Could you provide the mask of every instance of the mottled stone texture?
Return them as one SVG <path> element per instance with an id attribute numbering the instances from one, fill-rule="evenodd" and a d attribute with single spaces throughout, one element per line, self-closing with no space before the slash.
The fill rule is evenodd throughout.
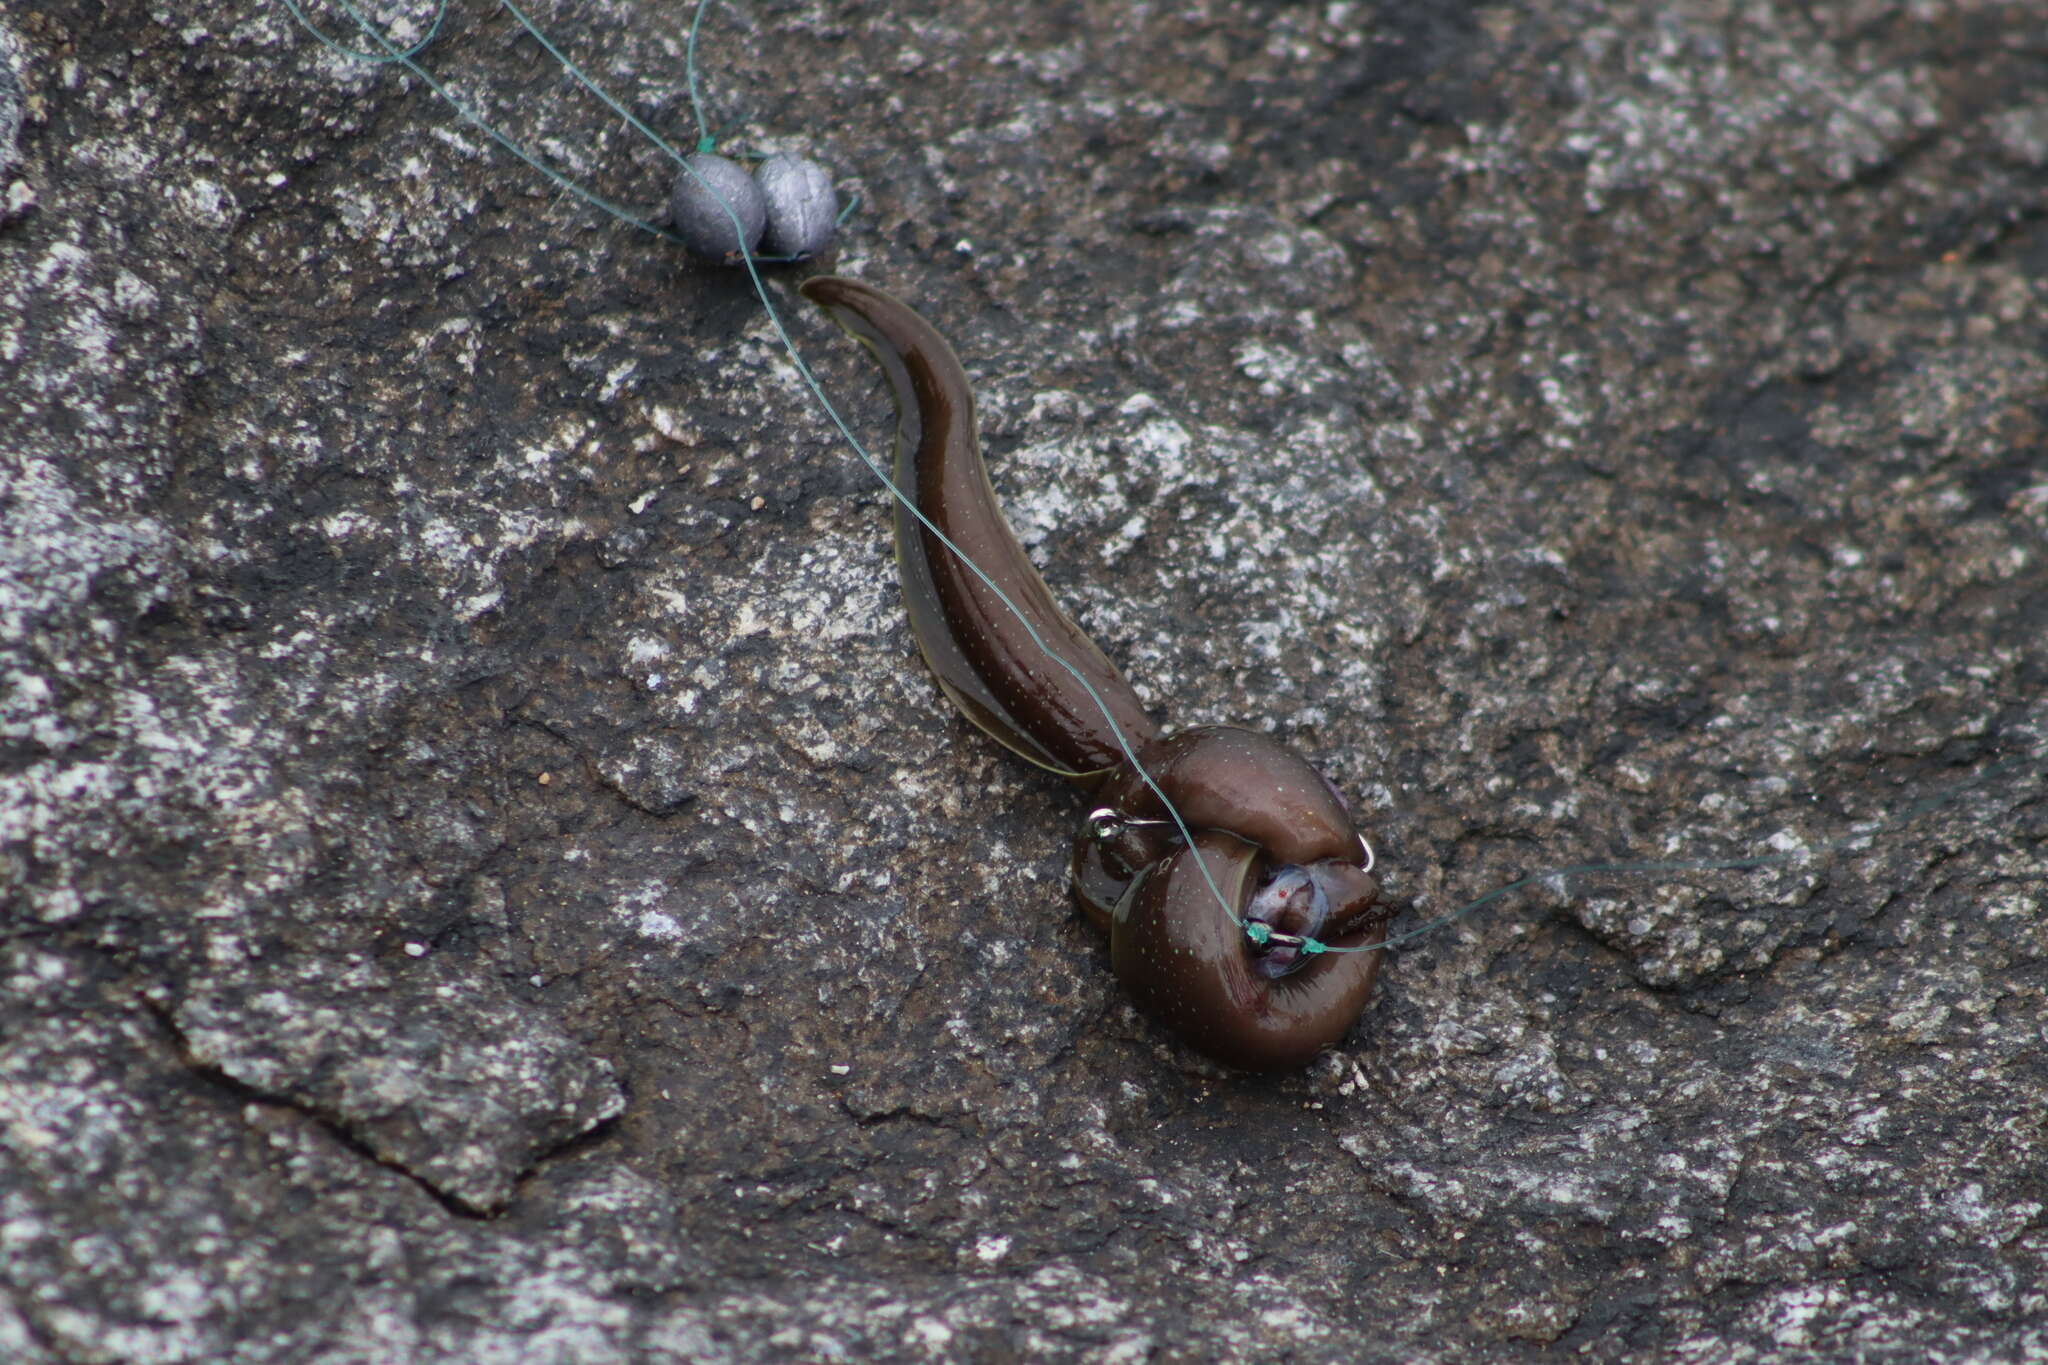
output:
<path id="1" fill-rule="evenodd" d="M 1750 871 L 1548 878 L 1398 956 L 1354 1038 L 1301 1076 L 1246 1081 L 1206 1066 L 1130 1011 L 1061 888 L 1076 800 L 948 715 L 913 655 L 893 587 L 882 496 L 798 384 L 744 283 L 581 205 L 503 154 L 417 80 L 316 46 L 279 6 L 0 1 L 0 1360 L 334 1365 L 814 1361 L 2008 1361 L 2048 1356 L 2048 45 L 2037 0 L 1015 3 L 722 3 L 705 25 L 706 93 L 728 150 L 816 156 L 861 203 L 834 264 L 909 298 L 952 336 L 976 379 L 999 487 L 1056 589 L 1171 721 L 1269 725 L 1326 766 L 1366 812 L 1406 927 L 1538 869 L 1614 859 L 1790 857 Z M 425 61 L 460 97 L 617 202 L 653 213 L 674 171 L 489 4 L 457 0 Z M 651 124 L 687 146 L 682 6 L 605 0 L 536 10 L 550 33 Z M 861 431 L 886 444 L 887 402 L 855 350 L 800 307 L 775 283 L 797 337 Z"/>

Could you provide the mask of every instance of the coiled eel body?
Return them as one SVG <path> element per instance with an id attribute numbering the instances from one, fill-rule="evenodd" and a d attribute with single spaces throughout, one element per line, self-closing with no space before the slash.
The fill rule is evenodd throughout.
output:
<path id="1" fill-rule="evenodd" d="M 903 505 L 895 509 L 895 537 L 904 598 L 914 636 L 941 689 L 972 721 L 1018 755 L 1094 795 L 1073 855 L 1073 892 L 1082 911 L 1110 934 L 1112 968 L 1138 1005 L 1191 1045 L 1225 1064 L 1256 1071 L 1298 1067 L 1344 1037 L 1369 998 L 1382 953 L 1354 950 L 1383 940 L 1388 913 L 1379 905 L 1366 845 L 1336 789 L 1299 756 L 1261 733 L 1216 725 L 1164 734 L 1108 657 L 1060 610 L 1003 517 L 980 455 L 967 376 L 945 338 L 906 304 L 857 280 L 817 276 L 801 292 L 871 351 L 890 383 L 900 420 L 893 476 L 901 492 L 983 573 L 974 572 Z M 1183 839 L 1160 794 L 1178 811 L 1193 839 Z"/>

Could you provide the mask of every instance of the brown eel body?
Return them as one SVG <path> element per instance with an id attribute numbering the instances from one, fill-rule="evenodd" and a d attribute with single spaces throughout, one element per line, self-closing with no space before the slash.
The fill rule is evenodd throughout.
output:
<path id="1" fill-rule="evenodd" d="M 894 527 L 903 592 L 913 633 L 941 688 L 970 719 L 1016 753 L 1091 793 L 1096 801 L 1076 843 L 1072 888 L 1082 910 L 1110 934 L 1113 969 L 1139 1006 L 1193 1046 L 1225 1064 L 1258 1071 L 1298 1067 L 1343 1038 L 1368 1001 L 1381 952 L 1302 953 L 1283 944 L 1305 936 L 1337 949 L 1380 942 L 1386 923 L 1359 831 L 1333 786 L 1291 750 L 1256 732 L 1212 725 L 1163 735 L 1116 667 L 1058 607 L 1003 517 L 980 456 L 967 377 L 947 340 L 913 310 L 884 292 L 850 279 L 819 276 L 801 290 L 871 351 L 889 380 L 900 418 L 894 477 L 903 494 L 986 575 L 986 582 L 899 504 Z M 1257 941 L 1217 903 L 1218 889 L 1242 921 L 1276 930 L 1281 943 Z M 1185 841 L 1158 793 L 1171 801 L 1194 838 Z"/>

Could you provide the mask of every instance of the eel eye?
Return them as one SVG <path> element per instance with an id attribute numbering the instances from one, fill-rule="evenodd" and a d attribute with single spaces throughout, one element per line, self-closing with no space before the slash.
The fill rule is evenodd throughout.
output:
<path id="1" fill-rule="evenodd" d="M 1298 970 L 1311 959 L 1298 940 L 1316 938 L 1328 920 L 1330 908 L 1327 894 L 1306 869 L 1297 865 L 1285 865 L 1269 869 L 1242 914 L 1247 923 L 1264 925 L 1270 932 L 1255 950 L 1254 970 L 1268 979 L 1277 979 Z"/>

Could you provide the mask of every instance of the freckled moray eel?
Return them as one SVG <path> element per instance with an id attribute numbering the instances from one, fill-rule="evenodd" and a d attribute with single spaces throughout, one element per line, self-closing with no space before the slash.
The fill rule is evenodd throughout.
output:
<path id="1" fill-rule="evenodd" d="M 1071 883 L 1080 908 L 1110 935 L 1113 970 L 1139 1006 L 1188 1043 L 1227 1065 L 1254 1070 L 1297 1068 L 1343 1038 L 1368 1000 L 1382 953 L 1354 950 L 1383 940 L 1389 912 L 1377 905 L 1369 850 L 1334 786 L 1293 752 L 1257 732 L 1213 725 L 1163 735 L 1120 672 L 1058 607 L 1003 517 L 980 456 L 967 377 L 947 340 L 913 310 L 884 292 L 850 279 L 818 276 L 801 285 L 802 293 L 871 352 L 889 379 L 899 415 L 895 479 L 902 492 L 1010 598 L 1016 613 L 901 505 L 896 510 L 895 531 L 903 594 L 914 635 L 943 692 L 976 724 L 1019 755 L 1095 797 L 1075 847 Z M 1032 641 L 1018 614 L 1091 685 L 1101 703 Z M 1193 838 L 1184 839 L 1158 792 L 1171 801 Z M 1127 760 L 1118 733 L 1139 759 Z"/>

